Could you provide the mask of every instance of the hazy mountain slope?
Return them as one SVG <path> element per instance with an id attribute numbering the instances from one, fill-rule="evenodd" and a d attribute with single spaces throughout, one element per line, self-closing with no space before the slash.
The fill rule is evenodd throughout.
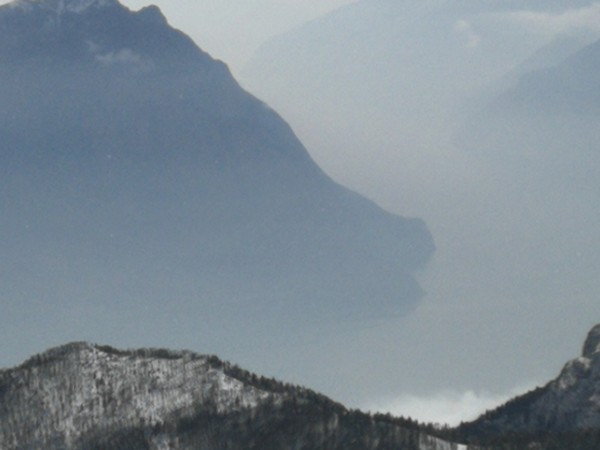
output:
<path id="1" fill-rule="evenodd" d="M 539 180 L 545 177 L 546 183 L 559 185 L 567 189 L 579 187 L 580 182 L 594 181 L 586 175 L 580 180 L 574 179 L 599 166 L 594 151 L 600 129 L 597 121 L 600 111 L 598 68 L 600 63 L 600 42 L 596 42 L 563 59 L 559 63 L 523 74 L 514 84 L 464 125 L 460 140 L 460 144 L 475 154 L 502 168 L 514 168 Z M 571 185 L 566 182 L 568 178 L 575 183 Z"/>
<path id="2" fill-rule="evenodd" d="M 566 359 L 576 344 L 572 330 L 584 326 L 588 317 L 600 314 L 600 281 L 596 275 L 600 266 L 594 228 L 599 216 L 580 200 L 593 198 L 588 193 L 567 195 L 557 190 L 550 193 L 526 174 L 529 167 L 542 171 L 539 161 L 516 159 L 510 170 L 497 172 L 490 160 L 479 156 L 496 136 L 508 145 L 491 148 L 487 155 L 501 160 L 516 148 L 510 139 L 529 125 L 514 114 L 506 126 L 490 124 L 467 139 L 455 139 L 457 130 L 487 116 L 481 110 L 486 99 L 495 98 L 507 81 L 504 76 L 523 69 L 522 64 L 554 65 L 565 49 L 555 47 L 534 62 L 531 54 L 549 43 L 550 36 L 534 26 L 580 15 L 572 11 L 563 17 L 564 11 L 591 4 L 587 2 L 503 1 L 395 1 L 375 0 L 357 2 L 269 41 L 258 52 L 242 74 L 241 82 L 285 114 L 318 163 L 336 178 L 376 199 L 392 211 L 407 211 L 426 220 L 436 239 L 436 257 L 422 281 L 428 293 L 426 306 L 404 320 L 400 329 L 410 329 L 410 333 L 397 333 L 391 325 L 386 333 L 405 345 L 394 347 L 393 361 L 410 360 L 411 377 L 403 371 L 395 381 L 395 391 L 402 392 L 409 385 L 426 397 L 433 390 L 510 392 L 518 384 L 547 379 L 554 370 L 554 361 Z M 536 359 L 529 356 L 545 343 L 546 323 L 556 323 L 553 333 L 557 344 Z M 553 123 L 557 134 L 571 126 L 559 119 Z M 453 370 L 436 372 L 429 369 L 443 361 Z M 525 9 L 539 22 L 515 19 Z M 552 138 L 531 134 L 545 145 L 553 145 Z M 505 323 L 510 323 L 512 332 L 507 334 Z M 520 373 L 518 382 L 511 374 Z"/>
<path id="3" fill-rule="evenodd" d="M 0 371 L 0 447 L 6 450 L 26 448 L 63 449 L 225 449 L 357 449 L 432 450 L 451 447 L 421 434 L 412 422 L 380 417 L 374 418 L 358 412 L 352 412 L 322 396 L 310 391 L 253 375 L 214 357 L 166 350 L 119 351 L 113 348 L 77 343 L 50 350 L 34 357 L 15 369 Z"/>
<path id="4" fill-rule="evenodd" d="M 501 11 L 505 10 L 516 11 L 528 10 L 553 12 L 556 11 L 564 11 L 573 8 L 579 8 L 588 6 L 594 3 L 595 0 L 576 0 L 572 1 L 568 0 L 493 0 L 482 2 L 475 0 L 460 0 L 456 2 L 439 2 L 449 4 L 449 8 L 461 8 L 465 10 L 478 11 Z"/>
<path id="5" fill-rule="evenodd" d="M 600 41 L 596 41 L 571 55 L 549 68 L 532 72 L 523 76 L 512 90 L 505 95 L 503 106 L 510 106 L 507 102 L 513 102 L 525 108 L 543 108 L 547 114 L 560 114 L 570 113 L 583 115 L 593 113 L 598 114 L 600 102 L 598 91 L 598 77 L 597 73 L 600 63 Z"/>
<path id="6" fill-rule="evenodd" d="M 587 287 L 589 297 L 594 297 L 599 290 L 594 282 L 599 260 L 595 224 L 600 216 L 598 205 L 600 160 L 597 152 L 600 135 L 600 106 L 598 69 L 600 61 L 600 46 L 595 42 L 556 65 L 522 75 L 516 84 L 466 121 L 456 142 L 485 168 L 489 182 L 497 192 L 497 205 L 507 204 L 525 211 L 534 227 L 529 231 L 521 225 L 524 236 L 533 250 L 531 260 L 543 260 L 557 272 L 568 276 L 570 280 L 563 282 L 563 286 Z"/>
<path id="7" fill-rule="evenodd" d="M 306 327 L 311 320 L 372 317 L 409 312 L 423 293 L 412 274 L 426 264 L 433 251 L 433 241 L 423 221 L 392 216 L 373 203 L 334 183 L 318 168 L 286 123 L 272 110 L 240 88 L 223 63 L 211 59 L 183 34 L 170 28 L 156 7 L 131 12 L 114 0 L 22 1 L 0 7 L 0 228 L 3 234 L 0 290 L 6 312 L 0 320 L 6 339 L 28 333 L 27 326 L 49 333 L 36 339 L 60 341 L 77 336 L 166 341 L 179 347 L 210 335 L 214 342 L 222 342 L 223 323 L 232 323 L 248 343 L 267 335 L 265 326 L 279 327 L 280 332 Z"/>

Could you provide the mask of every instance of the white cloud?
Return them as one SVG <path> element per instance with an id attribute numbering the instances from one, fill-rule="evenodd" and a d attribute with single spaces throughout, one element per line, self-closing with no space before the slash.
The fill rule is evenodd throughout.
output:
<path id="1" fill-rule="evenodd" d="M 586 31 L 600 31 L 600 2 L 596 2 L 588 6 L 581 8 L 573 9 L 560 13 L 556 13 L 533 11 L 518 11 L 507 13 L 506 16 L 513 21 L 519 23 L 536 32 L 550 36 L 575 32 Z"/>
<path id="2" fill-rule="evenodd" d="M 413 418 L 422 422 L 453 425 L 457 425 L 461 422 L 474 420 L 487 410 L 493 409 L 514 397 L 530 390 L 531 386 L 516 388 L 505 394 L 493 394 L 485 392 L 477 392 L 470 390 L 464 392 L 448 391 L 441 392 L 427 396 L 417 396 L 409 394 L 403 394 L 392 400 L 376 402 L 365 409 L 375 412 L 389 413 L 395 416 L 401 416 Z"/>
<path id="3" fill-rule="evenodd" d="M 465 41 L 465 46 L 470 49 L 476 48 L 480 45 L 481 38 L 475 31 L 470 23 L 465 20 L 458 20 L 455 24 L 454 28 L 454 32 L 461 36 Z"/>

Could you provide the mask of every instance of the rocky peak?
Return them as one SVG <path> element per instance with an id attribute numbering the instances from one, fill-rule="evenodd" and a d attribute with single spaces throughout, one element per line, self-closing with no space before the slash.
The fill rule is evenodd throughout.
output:
<path id="1" fill-rule="evenodd" d="M 583 347 L 583 356 L 588 358 L 596 353 L 600 352 L 600 324 L 598 324 L 589 332 L 586 340 Z"/>

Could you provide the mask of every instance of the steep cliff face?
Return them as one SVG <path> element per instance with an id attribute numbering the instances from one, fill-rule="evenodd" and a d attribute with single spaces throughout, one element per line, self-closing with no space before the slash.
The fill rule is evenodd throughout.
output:
<path id="1" fill-rule="evenodd" d="M 415 425 L 388 418 L 374 417 L 351 411 L 314 392 L 258 377 L 213 357 L 184 352 L 161 350 L 120 351 L 113 348 L 79 343 L 56 348 L 32 358 L 17 368 L 0 372 L 0 447 L 5 450 L 28 449 L 125 449 L 129 450 L 146 449 L 280 449 L 432 450 L 461 448 L 421 434 Z"/>

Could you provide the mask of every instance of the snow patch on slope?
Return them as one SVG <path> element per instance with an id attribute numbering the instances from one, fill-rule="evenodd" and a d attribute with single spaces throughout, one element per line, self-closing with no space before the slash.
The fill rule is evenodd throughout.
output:
<path id="1" fill-rule="evenodd" d="M 600 325 L 597 325 L 590 331 L 584 344 L 583 351 L 583 357 L 591 357 L 596 353 L 600 353 Z"/>
<path id="2" fill-rule="evenodd" d="M 577 385 L 582 378 L 585 378 L 591 367 L 591 360 L 586 357 L 580 357 L 566 363 L 559 377 L 556 382 L 556 387 L 560 390 L 566 390 Z"/>
<path id="3" fill-rule="evenodd" d="M 468 450 L 468 447 L 466 445 L 447 442 L 437 438 L 425 435 L 421 435 L 419 441 L 419 450 Z"/>
<path id="4" fill-rule="evenodd" d="M 102 65 L 107 66 L 123 66 L 125 65 L 134 67 L 141 71 L 150 71 L 154 67 L 154 63 L 148 59 L 128 48 L 124 48 L 119 50 L 95 54 L 95 60 Z M 93 53 L 94 49 L 90 48 Z"/>
<path id="5" fill-rule="evenodd" d="M 52 352 L 42 356 L 38 362 L 24 365 L 27 370 L 27 379 L 36 380 L 35 389 L 20 389 L 18 393 L 27 409 L 17 413 L 23 417 L 43 411 L 36 428 L 32 433 L 59 434 L 70 447 L 80 435 L 82 424 L 93 424 L 101 429 L 112 425 L 111 421 L 117 420 L 121 423 L 158 425 L 164 423 L 174 414 L 181 416 L 192 414 L 199 406 L 223 414 L 255 407 L 262 401 L 274 395 L 244 383 L 225 374 L 225 366 L 221 363 L 211 362 L 210 358 L 189 353 L 169 353 L 161 357 L 154 354 L 146 354 L 106 351 L 100 347 L 86 344 L 72 345 L 66 355 L 55 356 Z M 0 427 L 0 442 L 4 441 Z"/>
<path id="6" fill-rule="evenodd" d="M 117 0 L 16 0 L 10 4 L 12 7 L 21 9 L 25 11 L 31 11 L 36 8 L 54 12 L 58 15 L 62 15 L 66 12 L 80 14 L 86 11 L 91 7 L 100 8 L 117 4 Z"/>

